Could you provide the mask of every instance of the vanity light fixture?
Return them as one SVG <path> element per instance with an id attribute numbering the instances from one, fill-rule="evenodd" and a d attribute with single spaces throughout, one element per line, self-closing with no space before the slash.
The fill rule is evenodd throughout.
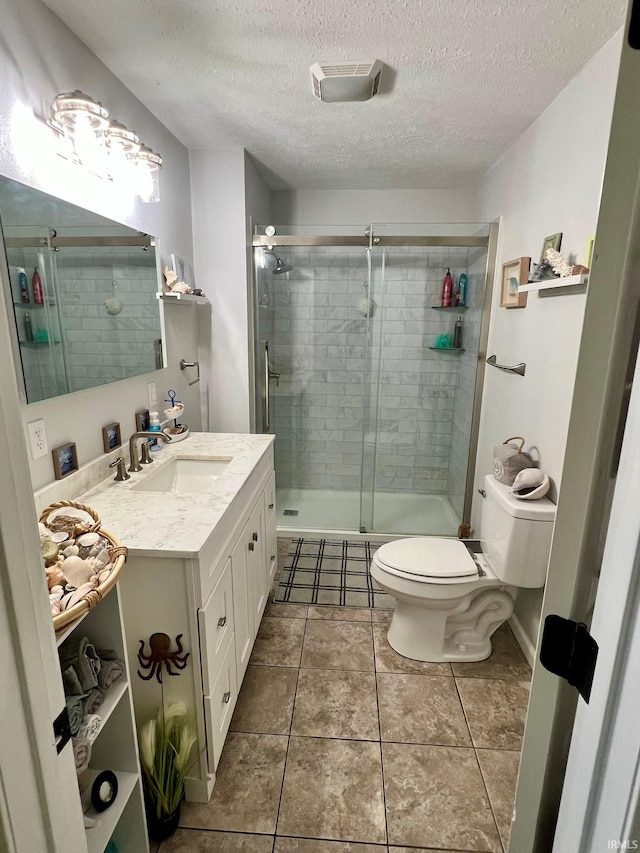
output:
<path id="1" fill-rule="evenodd" d="M 136 194 L 145 202 L 159 201 L 159 185 L 158 174 L 163 164 L 162 158 L 139 140 L 136 134 L 116 119 L 109 121 L 109 111 L 100 103 L 79 90 L 57 95 L 52 102 L 48 124 L 57 132 L 65 147 L 59 153 L 65 158 L 75 160 L 100 177 L 108 180 L 123 181 L 135 187 Z"/>

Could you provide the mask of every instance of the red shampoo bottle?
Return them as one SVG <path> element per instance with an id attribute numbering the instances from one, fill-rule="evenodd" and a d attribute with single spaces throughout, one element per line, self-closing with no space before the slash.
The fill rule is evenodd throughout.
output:
<path id="1" fill-rule="evenodd" d="M 451 307 L 452 305 L 453 281 L 449 267 L 443 281 L 442 290 L 441 303 L 442 307 Z"/>
<path id="2" fill-rule="evenodd" d="M 34 273 L 32 277 L 32 288 L 34 303 L 39 304 L 43 304 L 44 301 L 43 294 L 42 284 L 37 268 L 35 268 Z"/>

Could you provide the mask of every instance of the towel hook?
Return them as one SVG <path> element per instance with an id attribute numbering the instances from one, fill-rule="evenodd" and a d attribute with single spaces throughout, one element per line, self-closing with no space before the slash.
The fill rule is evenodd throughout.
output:
<path id="1" fill-rule="evenodd" d="M 496 355 L 491 355 L 486 359 L 486 363 L 500 370 L 524 376 L 526 371 L 526 363 L 522 362 L 516 365 L 510 366 L 498 364 Z"/>

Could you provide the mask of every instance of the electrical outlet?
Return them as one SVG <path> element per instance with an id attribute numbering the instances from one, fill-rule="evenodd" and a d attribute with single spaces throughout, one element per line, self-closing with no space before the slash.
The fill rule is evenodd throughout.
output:
<path id="1" fill-rule="evenodd" d="M 48 454 L 48 445 L 45 430 L 44 420 L 40 419 L 27 424 L 27 428 L 29 440 L 29 444 L 32 458 L 34 461 Z"/>
<path id="2" fill-rule="evenodd" d="M 156 387 L 155 381 L 148 383 L 148 397 L 149 409 L 153 411 L 156 409 L 157 402 Z"/>

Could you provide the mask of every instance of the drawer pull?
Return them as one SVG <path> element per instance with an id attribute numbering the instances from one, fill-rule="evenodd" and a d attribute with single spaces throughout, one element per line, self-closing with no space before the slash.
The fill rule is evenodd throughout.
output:
<path id="1" fill-rule="evenodd" d="M 225 626 L 227 621 L 227 617 L 225 616 L 221 616 L 223 617 L 220 617 L 217 624 L 221 628 Z"/>
<path id="2" fill-rule="evenodd" d="M 269 511 L 270 510 L 273 510 L 274 506 L 274 503 L 270 503 L 268 506 Z"/>
<path id="3" fill-rule="evenodd" d="M 222 698 L 223 704 L 228 704 L 230 700 L 231 695 L 230 691 L 226 691 L 228 692 L 225 692 Z"/>
<path id="4" fill-rule="evenodd" d="M 254 551 L 255 546 L 253 541 L 252 541 L 248 543 L 248 548 L 250 551 Z"/>
<path id="5" fill-rule="evenodd" d="M 258 534 L 259 533 L 255 532 L 252 534 L 252 538 L 254 542 L 257 542 L 258 540 Z"/>

